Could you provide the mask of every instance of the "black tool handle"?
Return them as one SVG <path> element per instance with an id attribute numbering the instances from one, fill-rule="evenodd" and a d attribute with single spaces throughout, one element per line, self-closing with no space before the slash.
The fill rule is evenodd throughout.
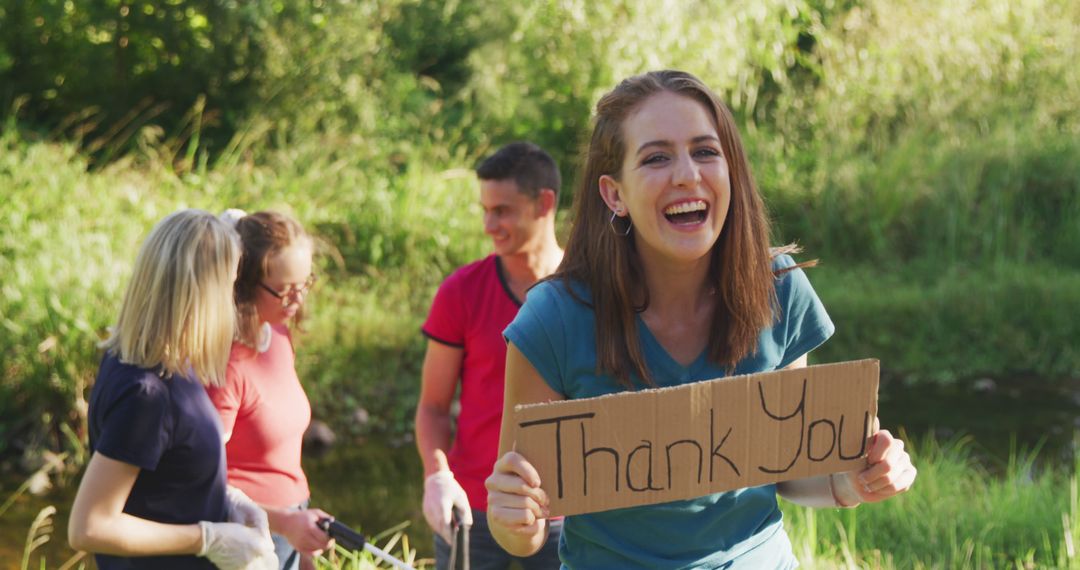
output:
<path id="1" fill-rule="evenodd" d="M 451 544 L 451 552 L 449 568 L 454 569 L 458 568 L 458 560 L 462 561 L 460 565 L 461 570 L 470 570 L 470 542 L 469 538 L 470 526 L 463 523 L 463 511 L 455 506 L 452 510 L 452 517 L 451 526 L 453 537 Z"/>
<path id="2" fill-rule="evenodd" d="M 363 549 L 366 542 L 364 535 L 355 531 L 346 525 L 336 520 L 325 518 L 317 522 L 318 526 L 345 548 L 350 550 L 359 551 Z"/>

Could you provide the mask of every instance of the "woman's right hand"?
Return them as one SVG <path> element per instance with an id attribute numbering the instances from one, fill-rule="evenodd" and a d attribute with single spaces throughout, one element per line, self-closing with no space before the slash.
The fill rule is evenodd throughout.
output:
<path id="1" fill-rule="evenodd" d="M 323 519 L 333 520 L 332 515 L 316 508 L 289 511 L 281 516 L 281 533 L 287 540 L 291 546 L 299 552 L 311 555 L 316 555 L 329 548 L 331 539 L 327 533 L 318 526 L 318 522 Z"/>
<path id="2" fill-rule="evenodd" d="M 237 523 L 200 521 L 199 526 L 202 533 L 202 546 L 198 555 L 206 558 L 221 570 L 238 570 L 254 568 L 277 568 L 277 561 L 273 544 L 268 535 L 252 527 L 248 527 Z"/>
<path id="3" fill-rule="evenodd" d="M 546 530 L 544 522 L 549 516 L 549 500 L 545 491 L 540 487 L 541 481 L 538 472 L 523 456 L 513 451 L 505 453 L 495 464 L 493 472 L 487 479 L 485 483 L 488 493 L 488 525 L 498 526 L 515 535 L 533 537 Z"/>
<path id="4" fill-rule="evenodd" d="M 492 535 L 503 549 L 516 556 L 528 556 L 540 550 L 547 538 L 550 501 L 546 493 L 541 487 L 541 478 L 535 467 L 514 450 L 513 429 L 514 409 L 515 405 L 563 400 L 564 396 L 552 390 L 524 355 L 510 342 L 507 346 L 506 375 L 504 390 L 504 405 L 500 435 L 500 456 L 485 484 L 488 491 L 487 516 Z"/>

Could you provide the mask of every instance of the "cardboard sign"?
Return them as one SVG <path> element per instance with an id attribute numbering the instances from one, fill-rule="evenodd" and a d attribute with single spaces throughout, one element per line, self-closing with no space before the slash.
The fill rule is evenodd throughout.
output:
<path id="1" fill-rule="evenodd" d="M 879 363 L 876 359 L 856 361 L 732 377 L 661 389 L 619 393 L 595 398 L 519 406 L 514 409 L 514 448 L 536 467 L 549 498 L 551 516 L 577 514 L 698 497 L 717 492 L 849 470 L 864 466 L 877 406 Z"/>

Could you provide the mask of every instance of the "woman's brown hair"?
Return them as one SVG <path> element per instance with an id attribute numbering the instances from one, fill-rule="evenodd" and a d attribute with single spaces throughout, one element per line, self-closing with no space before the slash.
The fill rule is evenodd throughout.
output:
<path id="1" fill-rule="evenodd" d="M 730 205 L 721 234 L 712 249 L 709 276 L 718 296 L 707 346 L 709 360 L 730 370 L 742 359 L 756 351 L 759 332 L 773 321 L 777 306 L 769 243 L 770 230 L 764 204 L 754 184 L 749 165 L 731 113 L 712 91 L 693 75 L 679 71 L 668 70 L 651 72 L 624 80 L 598 101 L 592 134 L 583 153 L 583 166 L 574 200 L 572 228 L 562 264 L 551 279 L 562 279 L 573 294 L 572 281 L 587 285 L 596 319 L 597 373 L 609 373 L 628 389 L 633 389 L 632 372 L 648 385 L 654 385 L 637 336 L 636 314 L 649 306 L 649 295 L 632 233 L 624 237 L 615 233 L 609 225 L 611 213 L 598 191 L 600 176 L 607 175 L 619 180 L 626 151 L 623 127 L 625 122 L 649 97 L 665 91 L 684 96 L 701 103 L 711 114 L 729 170 L 731 193 Z"/>
<path id="2" fill-rule="evenodd" d="M 271 211 L 261 211 L 240 218 L 236 223 L 235 228 L 241 239 L 242 251 L 238 273 L 234 288 L 234 298 L 237 314 L 237 337 L 243 343 L 252 347 L 256 346 L 260 322 L 255 303 L 260 284 L 266 279 L 269 259 L 283 250 L 295 244 L 312 245 L 311 239 L 297 221 L 287 215 Z M 304 310 L 302 303 L 293 318 L 294 325 L 299 325 L 303 318 Z"/>

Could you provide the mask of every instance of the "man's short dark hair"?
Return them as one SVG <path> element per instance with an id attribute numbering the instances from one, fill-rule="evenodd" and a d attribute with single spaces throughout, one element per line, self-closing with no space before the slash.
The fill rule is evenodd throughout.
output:
<path id="1" fill-rule="evenodd" d="M 533 198 L 539 197 L 539 191 L 546 188 L 554 191 L 557 199 L 561 184 L 561 174 L 554 159 L 536 144 L 529 142 L 514 142 L 504 146 L 480 163 L 476 170 L 479 180 L 514 180 L 521 192 Z"/>

